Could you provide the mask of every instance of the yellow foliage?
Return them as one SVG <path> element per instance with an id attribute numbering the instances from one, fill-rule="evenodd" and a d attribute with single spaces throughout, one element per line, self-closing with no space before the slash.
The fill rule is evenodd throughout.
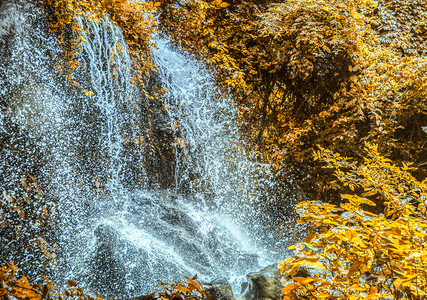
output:
<path id="1" fill-rule="evenodd" d="M 79 287 L 77 283 L 71 280 L 67 280 L 68 289 L 65 289 L 61 292 L 55 292 L 55 283 L 42 276 L 45 281 L 45 285 L 30 283 L 24 275 L 21 279 L 16 279 L 16 272 L 19 268 L 10 262 L 5 266 L 0 266 L 0 299 L 35 300 L 49 299 L 70 300 L 76 299 L 81 300 L 102 300 L 99 294 L 94 297 L 88 295 Z M 190 279 L 186 277 L 187 283 L 175 282 L 171 284 L 165 283 L 160 283 L 163 288 L 164 292 L 159 292 L 137 298 L 143 300 L 166 300 L 170 299 L 195 300 L 210 300 L 211 296 L 208 290 L 212 285 L 203 283 L 197 280 L 197 276 Z"/>
<path id="2" fill-rule="evenodd" d="M 185 277 L 188 283 L 177 282 L 171 283 L 173 284 L 163 283 L 161 285 L 165 291 L 159 295 L 163 299 L 167 300 L 170 299 L 175 299 L 198 300 L 211 300 L 211 295 L 207 290 L 210 286 L 209 284 L 205 284 L 197 280 L 197 276 L 191 278 Z M 156 298 L 156 299 L 160 298 L 160 297 Z"/>
<path id="3" fill-rule="evenodd" d="M 296 255 L 285 260 L 279 266 L 288 283 L 283 290 L 285 299 L 355 299 L 425 299 L 427 295 L 427 219 L 426 211 L 427 181 L 419 182 L 408 172 L 409 166 L 398 167 L 379 154 L 377 146 L 366 143 L 365 150 L 367 155 L 361 165 L 330 151 L 322 148 L 313 155 L 315 159 L 326 162 L 326 167 L 336 169 L 335 175 L 342 184 L 364 192 L 360 195 L 340 195 L 344 201 L 339 207 L 317 201 L 305 201 L 298 204 L 296 208 L 298 213 L 311 228 L 305 242 L 290 247 L 296 251 Z M 374 214 L 363 209 L 365 205 L 376 205 L 371 199 L 384 203 L 386 207 L 383 214 Z M 318 273 L 312 277 L 294 277 L 302 267 L 309 269 L 311 274 Z"/>
<path id="4" fill-rule="evenodd" d="M 19 186 L 14 188 L 10 187 L 11 191 L 7 190 L 0 194 L 0 227 L 5 238 L 9 239 L 13 239 L 18 246 L 10 246 L 6 249 L 2 249 L 2 258 L 7 261 L 13 259 L 19 259 L 19 255 L 30 253 L 34 254 L 33 259 L 36 267 L 45 272 L 56 267 L 56 244 L 51 243 L 49 233 L 55 221 L 56 211 L 56 203 L 48 199 L 44 194 L 35 177 L 30 174 L 27 174 L 20 179 Z M 31 239 L 27 239 L 29 235 L 33 235 Z"/>
<path id="5" fill-rule="evenodd" d="M 20 279 L 16 279 L 16 271 L 18 271 L 18 267 L 11 263 L 7 263 L 7 266 L 0 266 L 0 298 L 3 299 L 32 300 L 53 299 L 53 297 L 60 300 L 65 299 L 70 300 L 74 299 L 83 300 L 103 300 L 100 296 L 93 297 L 86 295 L 81 288 L 78 288 L 77 283 L 71 280 L 68 280 L 68 289 L 64 289 L 63 293 L 58 293 L 54 292 L 55 288 L 55 283 L 43 276 L 42 276 L 45 281 L 44 285 L 30 283 L 25 275 Z"/>
<path id="6" fill-rule="evenodd" d="M 328 183 L 329 174 L 311 162 L 310 157 L 317 144 L 350 154 L 360 159 L 361 146 L 366 141 L 377 144 L 383 152 L 396 161 L 410 160 L 416 162 L 414 171 L 420 176 L 426 176 L 427 93 L 426 60 L 427 7 L 425 1 L 361 0 L 300 0 L 272 1 L 268 0 L 228 1 L 228 6 L 220 8 L 221 1 L 192 0 L 188 1 L 164 0 L 159 11 L 160 28 L 181 49 L 203 61 L 212 69 L 225 97 L 231 96 L 237 108 L 242 133 L 249 142 L 248 147 L 257 160 L 271 165 L 278 177 L 296 173 L 300 182 L 306 182 L 304 189 L 307 193 L 335 195 L 332 184 Z"/>
<path id="7" fill-rule="evenodd" d="M 30 299 L 39 300 L 43 299 L 43 296 L 46 296 L 48 289 L 53 289 L 53 286 L 49 284 L 44 288 L 39 285 L 30 284 L 27 278 L 24 276 L 20 279 L 16 279 L 16 271 L 19 269 L 11 263 L 9 263 L 5 266 L 0 266 L 0 299 L 11 299 L 11 297 L 18 299 Z"/>

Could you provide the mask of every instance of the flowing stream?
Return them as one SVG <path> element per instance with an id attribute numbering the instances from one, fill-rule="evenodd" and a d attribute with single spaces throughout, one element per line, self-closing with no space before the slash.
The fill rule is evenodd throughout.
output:
<path id="1" fill-rule="evenodd" d="M 157 38 L 158 49 L 153 49 L 158 72 L 147 82 L 147 87 L 161 85 L 167 90 L 160 103 L 152 103 L 132 82 L 132 65 L 120 30 L 106 20 L 101 24 L 80 20 L 81 26 L 87 30 L 79 59 L 81 66 L 73 74 L 84 89 L 94 93 L 88 96 L 64 80 L 61 55 L 57 41 L 47 28 L 43 11 L 27 1 L 2 1 L 0 5 L 0 129 L 1 147 L 0 164 L 3 198 L 2 219 L 10 217 L 6 207 L 8 197 L 18 198 L 20 189 L 11 183 L 20 181 L 25 174 L 31 173 L 43 184 L 48 204 L 55 206 L 54 225 L 46 232 L 35 223 L 18 225 L 24 228 L 16 239 L 7 240 L 6 228 L 2 227 L 2 245 L 6 245 L 0 258 L 25 266 L 34 264 L 34 256 L 26 245 L 33 245 L 37 235 L 49 235 L 45 238 L 55 245 L 56 256 L 50 267 L 28 269 L 35 277 L 49 269 L 56 281 L 74 280 L 90 289 L 109 295 L 131 297 L 150 292 L 158 280 L 165 281 L 179 280 L 197 275 L 200 280 L 227 279 L 237 293 L 246 274 L 277 260 L 267 241 L 272 238 L 262 231 L 260 216 L 251 203 L 262 186 L 271 185 L 267 167 L 250 162 L 239 137 L 235 110 L 228 100 L 220 97 L 208 73 L 194 61 L 172 49 L 164 39 Z M 16 256 L 17 249 L 24 249 Z"/>

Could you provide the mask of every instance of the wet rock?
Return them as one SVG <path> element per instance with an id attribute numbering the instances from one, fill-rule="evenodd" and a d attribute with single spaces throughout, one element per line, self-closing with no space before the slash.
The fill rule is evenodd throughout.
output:
<path id="1" fill-rule="evenodd" d="M 259 264 L 258 258 L 259 260 L 258 254 L 250 253 L 243 253 L 238 257 L 237 262 L 237 266 L 241 268 L 247 267 L 245 268 L 250 269 L 257 269 L 255 268 L 260 265 Z"/>
<path id="2" fill-rule="evenodd" d="M 211 295 L 212 296 L 211 300 L 233 300 L 235 299 L 230 285 L 227 280 L 223 279 L 218 279 L 211 282 L 211 287 L 208 291 Z"/>
<path id="3" fill-rule="evenodd" d="M 106 225 L 101 225 L 96 228 L 94 233 L 97 239 L 96 251 L 91 263 L 93 278 L 90 278 L 92 288 L 103 294 L 109 294 L 113 290 L 117 293 L 123 293 L 125 288 L 125 278 L 126 272 L 120 259 L 115 252 L 118 242 L 118 235 L 113 228 Z"/>
<path id="4" fill-rule="evenodd" d="M 249 300 L 276 300 L 281 298 L 281 293 L 282 287 L 280 271 L 276 264 L 269 266 L 258 272 L 254 272 L 247 275 L 248 282 L 243 284 L 242 287 L 244 290 L 242 294 L 242 299 Z"/>

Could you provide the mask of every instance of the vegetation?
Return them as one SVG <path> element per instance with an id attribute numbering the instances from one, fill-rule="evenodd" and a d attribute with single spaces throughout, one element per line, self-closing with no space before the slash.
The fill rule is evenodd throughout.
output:
<path id="1" fill-rule="evenodd" d="M 71 70 L 79 67 L 77 55 L 83 41 L 80 18 L 101 22 L 107 18 L 122 29 L 126 43 L 121 51 L 128 51 L 135 62 L 136 78 L 141 85 L 155 68 L 151 52 L 152 35 L 158 31 L 168 36 L 177 48 L 204 62 L 215 75 L 218 86 L 224 97 L 230 97 L 238 110 L 242 136 L 250 142 L 249 150 L 254 159 L 271 165 L 277 179 L 287 184 L 288 178 L 296 178 L 310 198 L 323 201 L 303 201 L 295 207 L 308 231 L 305 241 L 294 246 L 296 253 L 279 265 L 285 278 L 284 299 L 377 299 L 425 299 L 427 295 L 427 223 L 426 210 L 427 176 L 427 2 L 423 0 L 289 0 L 277 2 L 270 0 L 208 0 L 164 0 L 157 2 L 110 0 L 42 0 L 41 4 L 48 14 L 50 27 L 57 35 L 68 63 L 63 68 L 67 80 L 83 89 L 88 96 L 92 93 L 73 79 Z M 0 297 L 42 299 L 53 295 L 54 285 L 49 281 L 44 285 L 30 284 L 26 278 L 16 279 L 16 266 L 10 264 L 0 269 Z M 164 299 L 208 298 L 208 294 L 195 279 L 187 279 L 188 284 L 175 283 L 160 296 Z M 17 220 L 30 214 L 31 202 L 26 194 L 21 197 L 26 205 L 7 195 L 6 207 Z M 66 299 L 86 297 L 74 282 L 69 282 L 69 290 L 60 295 Z M 24 180 L 24 190 L 40 195 L 32 177 L 31 186 Z M 46 257 L 55 260 L 51 250 L 39 241 Z M 0 214 L 0 226 L 7 228 L 11 223 Z M 277 192 L 278 199 L 265 199 L 279 206 L 282 200 Z M 309 269 L 309 277 L 300 276 L 303 268 Z M 343 153 L 355 159 L 349 159 L 336 153 Z M 49 222 L 48 218 L 37 218 L 41 222 Z M 43 206 L 39 210 L 54 210 Z M 325 169 L 318 161 L 326 162 Z M 158 14 L 158 28 L 154 15 Z M 19 237 L 19 223 L 15 226 Z"/>
<path id="2" fill-rule="evenodd" d="M 41 188 L 33 176 L 29 174 L 22 176 L 18 185 L 3 185 L 0 195 L 0 215 L 1 245 L 8 245 L 1 249 L 0 258 L 1 262 L 10 261 L 19 261 L 26 265 L 25 272 L 30 272 L 48 275 L 52 273 L 57 266 L 56 261 L 56 246 L 53 233 L 57 214 L 55 202 L 51 201 L 48 196 L 44 195 Z"/>
<path id="3" fill-rule="evenodd" d="M 287 279 L 283 291 L 285 299 L 425 299 L 427 295 L 427 218 L 426 212 L 427 178 L 422 182 L 417 181 L 409 172 L 410 166 L 404 164 L 398 167 L 379 154 L 377 147 L 367 143 L 365 149 L 367 156 L 361 165 L 328 150 L 322 149 L 314 154 L 314 158 L 326 162 L 327 167 L 335 169 L 335 175 L 342 185 L 364 192 L 360 195 L 354 194 L 344 194 L 340 196 L 349 202 L 342 203 L 339 207 L 319 201 L 304 201 L 297 205 L 296 210 L 302 218 L 299 223 L 308 225 L 308 233 L 304 242 L 291 246 L 295 251 L 295 256 L 287 259 L 279 265 L 282 273 Z M 375 206 L 374 198 L 379 199 L 385 204 L 384 212 L 378 215 L 368 211 L 365 207 Z M 306 267 L 311 275 L 303 277 L 297 274 Z"/>
<path id="4" fill-rule="evenodd" d="M 64 72 L 68 81 L 74 85 L 82 87 L 79 83 L 75 81 L 70 70 L 78 68 L 80 65 L 77 57 L 81 47 L 81 43 L 85 41 L 81 31 L 88 30 L 80 24 L 79 19 L 85 19 L 100 23 L 107 18 L 115 25 L 119 26 L 122 30 L 126 44 L 121 46 L 120 51 L 128 51 L 135 64 L 135 69 L 137 72 L 136 79 L 139 79 L 139 83 L 143 84 L 146 77 L 150 70 L 154 70 L 154 64 L 151 51 L 152 44 L 152 36 L 156 31 L 156 24 L 153 13 L 160 4 L 160 2 L 145 1 L 137 0 L 132 1 L 114 0 L 101 1 L 91 0 L 42 0 L 41 4 L 48 14 L 50 29 L 57 33 L 60 44 L 68 63 L 64 68 Z M 86 95 L 90 95 L 91 91 L 84 90 Z"/>
<path id="5" fill-rule="evenodd" d="M 30 284 L 28 280 L 25 276 L 18 280 L 15 275 L 18 268 L 10 263 L 0 268 L 0 281 L 2 282 L 2 286 L 0 288 L 0 297 L 3 299 L 9 299 L 12 297 L 19 299 L 42 299 L 42 296 L 46 294 L 43 287 L 38 285 Z M 53 286 L 50 287 L 53 289 Z"/>
<path id="6" fill-rule="evenodd" d="M 33 284 L 24 276 L 18 280 L 16 273 L 19 268 L 9 262 L 6 266 L 0 266 L 0 281 L 2 284 L 0 287 L 0 295 L 1 299 L 12 299 L 25 300 L 29 299 L 36 300 L 50 299 L 67 300 L 103 300 L 99 295 L 95 296 L 87 295 L 82 289 L 78 287 L 76 282 L 69 279 L 67 283 L 68 287 L 61 292 L 55 292 L 55 283 L 43 276 L 46 284 Z M 209 300 L 212 298 L 207 290 L 211 287 L 207 284 L 204 284 L 198 281 L 196 276 L 190 279 L 186 277 L 187 283 L 175 282 L 171 284 L 160 283 L 164 291 L 155 293 L 138 298 L 140 300 L 153 300 L 157 299 L 162 300 Z"/>
<path id="7" fill-rule="evenodd" d="M 55 284 L 45 277 L 43 276 L 46 284 L 33 284 L 28 281 L 27 277 L 23 276 L 21 279 L 17 279 L 16 272 L 18 269 L 15 265 L 8 263 L 7 265 L 0 268 L 0 280 L 3 284 L 0 288 L 0 295 L 1 299 L 35 299 L 33 300 L 52 299 L 54 295 L 56 299 L 63 300 L 61 299 L 68 300 L 74 299 L 85 300 L 103 300 L 98 296 L 92 297 L 85 294 L 81 288 L 78 288 L 76 283 L 68 279 L 68 289 L 64 289 L 62 293 L 54 294 Z"/>
<path id="8" fill-rule="evenodd" d="M 425 98 L 426 92 L 426 8 L 425 1 L 403 1 L 383 0 L 373 1 L 292 0 L 275 2 L 271 1 L 227 1 L 227 5 L 220 1 L 183 1 L 165 0 L 160 7 L 160 30 L 171 37 L 176 46 L 208 64 L 216 75 L 218 84 L 233 100 L 238 108 L 243 136 L 251 142 L 250 150 L 256 159 L 271 164 L 280 180 L 285 180 L 291 176 L 296 177 L 303 188 L 312 197 L 335 197 L 329 184 L 332 175 L 311 161 L 311 154 L 317 145 L 361 159 L 360 154 L 365 141 L 378 144 L 381 151 L 396 161 L 414 161 L 414 170 L 421 179 L 426 175 L 427 152 L 425 147 L 427 110 Z"/>
<path id="9" fill-rule="evenodd" d="M 230 97 L 238 109 L 242 136 L 249 142 L 249 149 L 254 159 L 271 165 L 279 182 L 296 178 L 310 198 L 326 197 L 339 202 L 334 187 L 329 184 L 332 174 L 311 161 L 311 154 L 318 145 L 359 159 L 365 141 L 377 144 L 381 152 L 398 162 L 414 161 L 413 171 L 419 179 L 427 175 L 426 123 L 427 107 L 425 99 L 427 78 L 424 71 L 427 65 L 426 51 L 427 7 L 425 1 L 363 0 L 348 0 L 339 2 L 330 0 L 242 1 L 163 0 L 159 2 L 125 1 L 62 0 L 58 1 L 43 0 L 42 4 L 48 13 L 50 26 L 56 32 L 70 63 L 68 68 L 77 68 L 76 54 L 82 40 L 79 18 L 87 18 L 100 23 L 108 15 L 109 19 L 123 30 L 127 48 L 139 71 L 137 78 L 144 78 L 155 68 L 150 48 L 153 44 L 152 35 L 158 31 L 168 36 L 177 47 L 206 63 L 216 76 L 216 80 L 225 97 Z M 70 73 L 66 71 L 68 79 L 76 85 Z M 158 25 L 153 17 L 158 14 Z"/>

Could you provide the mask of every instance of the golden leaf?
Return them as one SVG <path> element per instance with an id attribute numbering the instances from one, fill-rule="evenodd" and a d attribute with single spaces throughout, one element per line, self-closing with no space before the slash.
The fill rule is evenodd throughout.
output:
<path id="1" fill-rule="evenodd" d="M 314 281 L 319 281 L 319 279 L 311 277 L 292 277 L 293 280 L 298 282 L 299 283 L 303 285 L 306 285 Z"/>
<path id="2" fill-rule="evenodd" d="M 316 262 L 312 262 L 304 260 L 298 264 L 311 268 L 318 269 L 327 269 L 325 265 L 322 263 Z"/>
<path id="3" fill-rule="evenodd" d="M 308 233 L 305 239 L 306 244 L 307 243 L 311 243 L 312 239 L 316 236 L 316 234 L 314 230 L 310 228 L 308 231 Z"/>
<path id="4" fill-rule="evenodd" d="M 192 279 L 191 279 L 187 277 L 185 277 L 187 281 L 188 281 L 190 286 L 194 289 L 195 289 L 200 293 L 202 294 L 202 290 L 198 283 Z"/>
<path id="5" fill-rule="evenodd" d="M 282 289 L 281 293 L 284 294 L 295 289 L 299 287 L 299 285 L 294 283 L 291 283 L 287 285 Z"/>
<path id="6" fill-rule="evenodd" d="M 347 274 L 348 277 L 350 277 L 354 275 L 359 269 L 363 262 L 361 261 L 363 260 L 356 260 L 354 261 L 353 261 L 351 265 Z"/>
<path id="7" fill-rule="evenodd" d="M 192 292 L 192 290 L 188 289 L 189 288 L 182 286 L 180 286 L 175 289 L 178 291 L 182 291 L 188 294 L 191 294 Z"/>
<path id="8" fill-rule="evenodd" d="M 373 189 L 372 190 L 368 190 L 362 194 L 363 197 L 367 197 L 372 196 L 377 194 L 377 191 Z"/>

